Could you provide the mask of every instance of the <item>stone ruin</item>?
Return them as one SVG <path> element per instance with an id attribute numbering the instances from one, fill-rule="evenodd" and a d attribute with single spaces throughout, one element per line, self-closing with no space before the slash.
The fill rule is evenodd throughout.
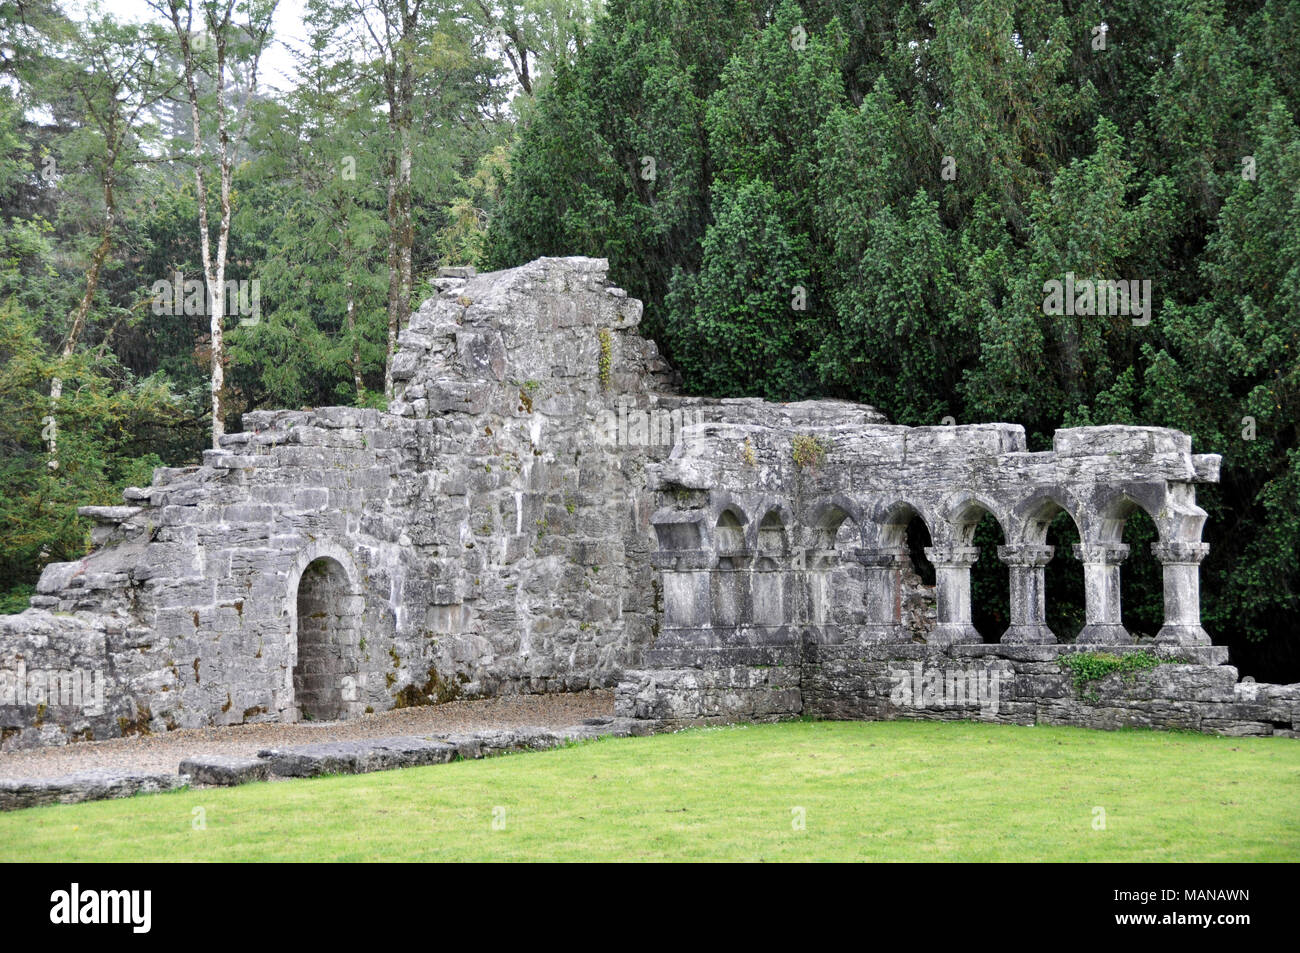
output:
<path id="1" fill-rule="evenodd" d="M 913 428 L 891 425 L 873 408 L 834 400 L 791 403 L 685 397 L 653 343 L 637 335 L 642 304 L 607 282 L 605 260 L 549 257 L 492 275 L 448 269 L 400 337 L 393 368 L 398 390 L 387 412 L 349 408 L 253 412 L 195 467 L 156 469 L 151 486 L 125 490 L 125 505 L 81 508 L 96 523 L 87 557 L 45 567 L 28 611 L 0 618 L 0 750 L 212 725 L 341 718 L 464 697 L 616 687 L 617 714 L 672 724 L 809 715 L 839 718 L 960 718 L 1105 727 L 1147 725 L 1241 734 L 1293 734 L 1300 725 L 1300 687 L 1243 683 L 1199 623 L 1198 565 L 1206 553 L 1194 484 L 1218 480 L 1219 457 L 1192 453 L 1189 436 L 1165 428 L 1095 427 L 1057 431 L 1051 452 L 1027 452 L 1022 428 L 1004 424 Z M 1061 657 L 1133 643 L 1119 611 L 1124 519 L 1139 508 L 1155 520 L 1164 575 L 1165 624 L 1146 651 L 1164 663 L 1148 671 L 1107 676 L 1082 695 Z M 1048 629 L 1043 598 L 1047 524 L 1062 510 L 1076 522 L 1086 587 L 1086 624 L 1077 636 Z M 970 583 L 974 527 L 988 513 L 1003 528 L 1012 620 L 1005 633 L 978 632 L 971 622 Z M 937 585 L 930 591 L 912 573 L 903 534 L 916 516 L 928 527 Z"/>

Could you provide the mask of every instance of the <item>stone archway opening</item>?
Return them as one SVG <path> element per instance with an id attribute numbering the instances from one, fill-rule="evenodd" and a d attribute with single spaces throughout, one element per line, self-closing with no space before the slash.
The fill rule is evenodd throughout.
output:
<path id="1" fill-rule="evenodd" d="M 1163 567 L 1152 551 L 1152 545 L 1159 542 L 1159 535 L 1153 519 L 1141 507 L 1135 507 L 1126 517 L 1120 540 L 1129 547 L 1128 556 L 1124 561 L 1120 578 L 1122 622 L 1134 639 L 1154 638 L 1164 622 L 1164 600 Z"/>
<path id="2" fill-rule="evenodd" d="M 1054 556 L 1046 565 L 1044 575 L 1046 614 L 1047 625 L 1061 642 L 1072 642 L 1085 625 L 1085 596 L 1083 572 L 1079 561 L 1074 555 L 1074 548 L 1081 540 L 1075 520 L 1063 509 L 1057 509 L 1047 526 L 1044 543 L 1053 548 Z"/>
<path id="3" fill-rule="evenodd" d="M 355 593 L 347 572 L 338 560 L 324 555 L 312 561 L 302 572 L 295 595 L 297 659 L 293 672 L 294 697 L 300 719 L 310 721 L 333 720 L 347 717 L 349 703 L 356 701 L 356 678 L 359 668 L 359 631 L 361 598 Z"/>
<path id="4" fill-rule="evenodd" d="M 982 507 L 971 507 L 968 515 L 976 521 L 963 532 L 963 542 L 977 549 L 980 556 L 971 568 L 972 622 L 986 643 L 997 643 L 1011 623 L 1010 608 L 1010 574 L 1008 565 L 999 558 L 998 551 L 1008 542 L 1001 524 L 993 514 Z"/>
<path id="5" fill-rule="evenodd" d="M 917 508 L 906 502 L 898 502 L 889 507 L 881 519 L 878 531 L 881 546 L 886 550 L 897 550 L 898 556 L 888 598 L 893 603 L 895 620 L 908 634 L 898 633 L 896 638 L 928 638 L 937 621 L 937 580 L 935 568 L 926 551 L 933 546 L 933 538 L 928 523 Z"/>
<path id="6" fill-rule="evenodd" d="M 907 523 L 904 538 L 910 564 L 908 569 L 920 585 L 933 588 L 936 584 L 936 573 L 932 563 L 925 553 L 926 549 L 933 546 L 932 538 L 928 527 L 923 519 L 913 511 Z"/>

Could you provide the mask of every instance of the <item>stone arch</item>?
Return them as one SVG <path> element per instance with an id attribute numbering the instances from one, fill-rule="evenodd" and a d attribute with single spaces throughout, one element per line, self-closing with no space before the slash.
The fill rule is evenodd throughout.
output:
<path id="1" fill-rule="evenodd" d="M 359 646 L 364 598 L 359 587 L 357 570 L 351 557 L 340 545 L 324 542 L 310 544 L 296 559 L 289 573 L 287 597 L 291 668 L 290 683 L 298 716 L 307 720 L 331 720 L 351 715 L 358 698 Z"/>
<path id="2" fill-rule="evenodd" d="M 909 527 L 918 522 L 933 547 L 938 520 L 930 506 L 891 495 L 864 510 L 860 559 L 863 565 L 865 616 L 867 621 L 859 628 L 866 641 L 909 641 L 916 635 L 929 632 L 934 617 L 935 569 L 925 556 L 925 539 L 909 540 Z"/>
<path id="3" fill-rule="evenodd" d="M 714 551 L 721 555 L 745 552 L 748 548 L 746 542 L 748 518 L 742 509 L 734 503 L 729 503 L 720 509 L 711 525 L 711 540 Z"/>
<path id="4" fill-rule="evenodd" d="M 752 616 L 748 572 L 748 564 L 751 558 L 746 539 L 746 517 L 737 505 L 729 504 L 720 509 L 712 528 L 712 539 L 714 550 L 714 566 L 711 575 L 712 624 L 716 627 L 732 627 L 748 623 Z"/>
<path id="5" fill-rule="evenodd" d="M 755 550 L 766 557 L 783 556 L 787 555 L 790 549 L 790 536 L 788 515 L 781 506 L 772 506 L 758 523 Z"/>
<path id="6" fill-rule="evenodd" d="M 967 579 L 958 586 L 967 590 L 970 606 L 963 621 L 969 622 L 985 641 L 997 641 L 1009 627 L 1012 580 L 1001 554 L 1007 548 L 1009 519 L 1006 506 L 1000 501 L 975 491 L 959 490 L 945 500 L 939 510 L 946 539 L 939 544 L 953 557 L 965 553 L 971 564 L 964 570 Z M 988 532 L 987 518 L 993 521 L 992 534 Z"/>
<path id="7" fill-rule="evenodd" d="M 872 543 L 880 548 L 906 546 L 907 527 L 916 518 L 920 519 L 932 541 L 936 538 L 936 531 L 940 522 L 928 507 L 901 499 L 896 499 L 891 502 L 875 507 L 867 528 Z"/>
<path id="8" fill-rule="evenodd" d="M 1069 516 L 1079 534 L 1081 541 L 1089 538 L 1087 532 L 1091 527 L 1092 522 L 1087 516 L 1088 511 L 1076 496 L 1063 488 L 1037 491 L 1022 500 L 1014 507 L 1004 528 L 1009 544 L 1029 543 L 1041 545 L 1045 542 L 1049 526 L 1059 513 L 1064 512 Z"/>
<path id="9" fill-rule="evenodd" d="M 1094 518 L 1093 532 L 1087 542 L 1113 544 L 1122 543 L 1125 525 L 1129 517 L 1136 511 L 1141 510 L 1155 522 L 1157 531 L 1161 531 L 1159 517 L 1164 497 L 1163 486 L 1127 486 L 1119 488 L 1108 488 L 1100 491 L 1094 501 L 1093 514 Z"/>
<path id="10" fill-rule="evenodd" d="M 807 522 L 809 541 L 813 548 L 821 550 L 834 550 L 849 546 L 860 546 L 862 542 L 860 534 L 861 522 L 861 513 L 851 500 L 838 494 L 819 504 L 811 513 Z M 847 528 L 854 531 L 853 542 L 846 541 L 843 535 Z"/>
<path id="11" fill-rule="evenodd" d="M 859 522 L 853 515 L 845 513 L 836 525 L 830 540 L 830 547 L 836 554 L 836 563 L 827 580 L 826 603 L 828 607 L 826 614 L 828 619 L 852 630 L 868 621 L 867 608 L 868 581 L 866 568 L 857 557 L 862 545 L 862 529 Z"/>
<path id="12" fill-rule="evenodd" d="M 784 506 L 778 504 L 770 507 L 758 523 L 754 541 L 755 558 L 752 567 L 750 583 L 754 624 L 766 626 L 781 626 L 787 622 L 787 567 L 791 546 L 789 529 L 790 515 Z"/>
<path id="13" fill-rule="evenodd" d="M 1088 510 L 1077 496 L 1063 486 L 1035 491 L 1016 504 L 1010 516 L 1006 546 L 999 555 L 1012 566 L 1011 610 L 1014 624 L 1001 638 L 1007 642 L 1053 642 L 1060 638 L 1071 639 L 1086 626 L 1086 581 L 1084 571 L 1074 558 L 1074 553 L 1060 544 L 1068 542 L 1068 536 L 1049 546 L 1049 530 L 1060 515 L 1065 514 L 1082 544 L 1093 522 L 1088 518 Z"/>
<path id="14" fill-rule="evenodd" d="M 955 545 L 970 545 L 977 526 L 986 514 L 992 516 L 997 523 L 1005 538 L 1009 539 L 1010 520 L 1005 506 L 989 497 L 972 491 L 963 490 L 949 496 L 941 506 L 939 512 L 943 526 L 950 537 L 948 541 Z"/>

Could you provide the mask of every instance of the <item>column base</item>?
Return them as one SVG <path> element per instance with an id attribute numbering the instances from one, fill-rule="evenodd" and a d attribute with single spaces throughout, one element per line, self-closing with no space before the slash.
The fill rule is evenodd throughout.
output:
<path id="1" fill-rule="evenodd" d="M 1173 624 L 1166 624 L 1157 633 L 1156 642 L 1160 644 L 1199 645 L 1211 645 L 1212 641 L 1207 632 L 1199 625 Z"/>
<path id="2" fill-rule="evenodd" d="M 971 623 L 938 623 L 927 635 L 927 644 L 940 647 L 957 644 L 983 643 L 983 638 Z"/>
<path id="3" fill-rule="evenodd" d="M 1076 639 L 1076 644 L 1125 645 L 1130 645 L 1136 642 L 1130 633 L 1119 623 L 1097 623 L 1085 625 Z"/>
<path id="4" fill-rule="evenodd" d="M 1055 644 L 1059 641 L 1056 636 L 1046 624 L 1022 624 L 1010 626 L 1000 638 L 1000 642 L 1004 644 Z"/>

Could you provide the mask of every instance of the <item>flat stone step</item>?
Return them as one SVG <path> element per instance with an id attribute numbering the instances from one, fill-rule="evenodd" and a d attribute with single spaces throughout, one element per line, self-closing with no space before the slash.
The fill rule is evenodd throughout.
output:
<path id="1" fill-rule="evenodd" d="M 265 760 L 257 758 L 244 758 L 214 755 L 205 755 L 183 760 L 179 766 L 179 774 L 189 775 L 194 783 L 217 786 L 233 786 L 255 781 L 267 780 L 270 775 L 270 764 Z"/>
<path id="2" fill-rule="evenodd" d="M 434 739 L 415 737 L 395 737 L 360 741 L 325 742 L 283 749 L 265 749 L 258 754 L 272 774 L 281 777 L 313 777 L 332 774 L 357 774 L 390 769 L 445 763 L 455 759 L 457 752 L 455 746 Z"/>
<path id="3" fill-rule="evenodd" d="M 128 797 L 141 793 L 153 793 L 181 788 L 190 784 L 191 778 L 185 774 L 128 773 L 105 771 L 92 771 L 49 778 L 0 780 L 0 810 L 11 810 L 53 804 L 69 804 L 96 800 Z"/>
<path id="4" fill-rule="evenodd" d="M 470 760 L 513 752 L 545 750 L 605 736 L 623 737 L 651 734 L 659 723 L 626 718 L 605 717 L 585 720 L 582 724 L 556 729 L 526 726 L 509 729 L 496 729 L 465 733 L 440 734 L 319 743 L 282 749 L 263 749 L 258 756 L 269 764 L 271 774 L 281 777 L 312 777 L 331 774 L 357 774 L 390 769 L 445 763 L 455 759 Z"/>

